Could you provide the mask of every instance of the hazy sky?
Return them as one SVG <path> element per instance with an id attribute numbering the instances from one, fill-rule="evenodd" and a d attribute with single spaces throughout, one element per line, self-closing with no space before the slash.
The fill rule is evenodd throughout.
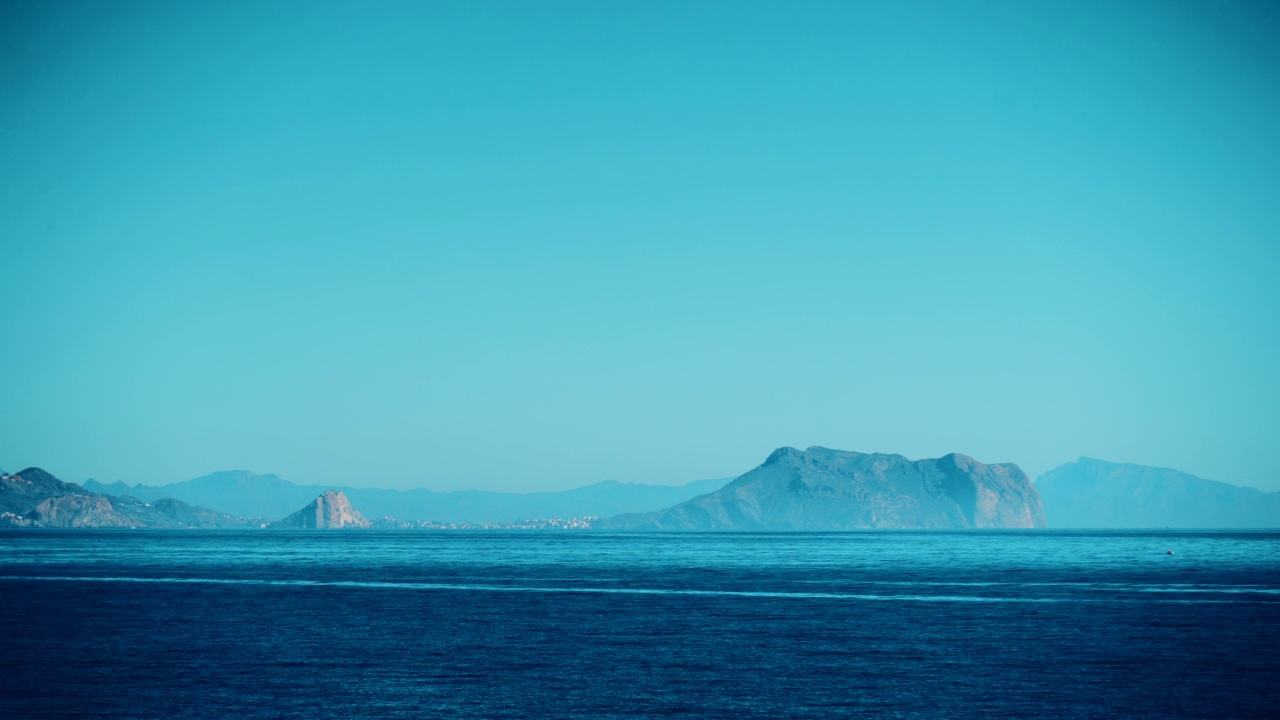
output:
<path id="1" fill-rule="evenodd" d="M 691 3 L 2 2 L 0 13 L 0 468 L 40 465 L 66 479 L 165 483 L 233 467 L 276 473 L 301 483 L 551 490 L 606 479 L 668 483 L 739 474 L 783 444 L 934 457 L 954 450 L 1039 473 L 1081 455 L 1171 467 L 1235 483 L 1280 490 L 1280 11 L 1271 2 Z"/>

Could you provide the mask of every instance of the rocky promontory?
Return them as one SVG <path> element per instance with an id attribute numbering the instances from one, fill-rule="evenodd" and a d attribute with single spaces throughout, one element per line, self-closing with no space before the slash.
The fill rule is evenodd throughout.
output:
<path id="1" fill-rule="evenodd" d="M 959 453 L 935 459 L 910 460 L 900 455 L 841 451 L 815 446 L 802 451 L 787 446 L 772 453 L 763 464 L 737 478 L 722 489 L 657 512 L 616 516 L 594 525 L 603 529 L 655 530 L 744 530 L 749 531 L 838 530 L 871 528 L 924 529 L 981 528 L 1038 528 L 1046 525 L 1039 495 L 1022 470 L 1013 464 L 984 464 Z"/>
<path id="2" fill-rule="evenodd" d="M 367 528 L 371 527 L 371 523 L 352 507 L 346 496 L 341 491 L 329 490 L 322 494 L 302 509 L 283 519 L 270 525 L 274 529 L 324 529 Z"/>

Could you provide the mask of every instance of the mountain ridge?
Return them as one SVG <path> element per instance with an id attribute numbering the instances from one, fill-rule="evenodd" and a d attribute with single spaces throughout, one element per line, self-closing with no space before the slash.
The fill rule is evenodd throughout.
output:
<path id="1" fill-rule="evenodd" d="M 111 497 L 89 491 L 77 484 L 63 481 L 40 468 L 32 467 L 14 474 L 0 473 L 0 527 L 77 528 L 216 528 L 253 526 L 258 520 L 252 518 L 234 517 L 172 499 L 162 499 L 153 504 L 130 496 Z"/>
<path id="2" fill-rule="evenodd" d="M 732 479 L 697 481 L 676 487 L 604 480 L 567 491 L 520 494 L 473 490 L 443 491 L 336 487 L 351 504 L 363 508 L 372 500 L 371 518 L 430 519 L 444 523 L 475 524 L 525 521 L 535 518 L 607 518 L 589 522 L 600 528 L 697 529 L 706 526 L 730 529 L 758 529 L 772 527 L 756 484 L 762 471 L 786 474 L 785 484 L 772 488 L 773 500 L 790 503 L 803 496 L 816 503 L 869 501 L 879 509 L 858 519 L 850 511 L 835 527 L 893 527 L 1046 526 L 1054 528 L 1233 527 L 1280 527 L 1280 493 L 1202 478 L 1170 468 L 1113 462 L 1085 456 L 1040 475 L 1034 484 L 1042 521 L 1026 496 L 1016 514 L 989 487 L 972 484 L 971 476 L 993 473 L 995 485 L 1015 490 L 1022 472 L 1014 464 L 983 464 L 968 455 L 953 453 L 935 459 L 911 460 L 896 453 L 853 453 L 814 446 L 776 448 L 759 467 Z M 88 479 L 83 486 L 61 480 L 34 466 L 14 474 L 0 473 L 0 525 L 29 527 L 247 527 L 267 513 L 225 513 L 168 494 L 171 489 L 196 489 L 214 497 L 231 493 L 250 506 L 265 499 L 282 508 L 274 517 L 281 520 L 324 493 L 325 487 L 294 484 L 274 474 L 258 474 L 242 470 L 224 471 L 165 486 L 130 485 L 117 481 L 109 485 Z M 912 515 L 911 502 L 885 501 L 906 488 L 878 476 L 895 467 L 915 478 L 914 490 L 948 497 L 949 509 L 928 519 Z M 780 525 L 822 529 L 832 522 L 792 508 Z M 662 502 L 664 496 L 675 500 L 642 512 L 628 512 L 627 504 Z M 739 496 L 731 504 L 712 508 L 719 501 L 704 498 L 722 493 Z M 446 512 L 429 513 L 443 502 Z"/>
<path id="3" fill-rule="evenodd" d="M 1036 478 L 1036 487 L 1045 499 L 1047 518 L 1052 527 L 1070 528 L 1153 527 L 1210 528 L 1280 527 L 1280 493 L 1203 478 L 1171 468 L 1107 461 L 1083 456 L 1076 461 L 1065 463 Z"/>
<path id="4" fill-rule="evenodd" d="M 728 479 L 699 480 L 679 485 L 657 485 L 606 480 L 567 490 L 524 493 L 507 493 L 479 490 L 434 491 L 422 488 L 404 490 L 339 486 L 298 485 L 273 474 L 259 475 L 246 471 L 224 471 L 164 486 L 127 485 L 118 481 L 109 485 L 87 480 L 86 487 L 101 494 L 132 495 L 152 502 L 165 496 L 235 514 L 282 519 L 330 488 L 340 491 L 370 517 L 393 517 L 403 520 L 423 520 L 476 523 L 517 521 L 541 517 L 600 517 L 635 511 L 658 510 L 723 485 Z"/>

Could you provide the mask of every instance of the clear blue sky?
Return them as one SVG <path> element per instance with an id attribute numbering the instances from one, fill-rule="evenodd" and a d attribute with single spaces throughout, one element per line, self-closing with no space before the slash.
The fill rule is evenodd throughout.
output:
<path id="1" fill-rule="evenodd" d="M 1041 472 L 1082 455 L 1171 467 L 1235 483 L 1280 490 L 1280 26 L 1274 3 L 1194 2 L 548 3 L 2 2 L 0 20 L 0 468 L 40 465 L 67 479 L 165 483 L 231 467 L 278 473 L 299 483 L 549 490 L 606 479 L 669 483 L 741 473 L 783 444 L 931 456 L 956 451 Z"/>

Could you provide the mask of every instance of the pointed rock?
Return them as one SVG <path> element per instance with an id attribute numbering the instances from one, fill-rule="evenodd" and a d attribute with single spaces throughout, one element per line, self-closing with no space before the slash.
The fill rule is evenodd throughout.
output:
<path id="1" fill-rule="evenodd" d="M 300 510 L 282 520 L 271 524 L 270 528 L 285 529 L 320 529 L 369 528 L 372 524 L 352 507 L 346 496 L 340 491 L 328 490 Z"/>

